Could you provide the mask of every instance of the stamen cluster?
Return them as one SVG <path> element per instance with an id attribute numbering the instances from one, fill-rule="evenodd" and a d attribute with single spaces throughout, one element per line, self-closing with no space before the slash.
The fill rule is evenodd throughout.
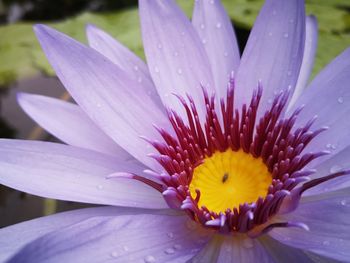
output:
<path id="1" fill-rule="evenodd" d="M 160 190 L 170 207 L 183 210 L 194 220 L 205 226 L 217 229 L 224 232 L 248 232 L 256 226 L 266 223 L 271 217 L 277 213 L 285 197 L 300 183 L 306 181 L 313 170 L 302 169 L 311 161 L 327 153 L 326 152 L 310 153 L 302 153 L 305 148 L 324 128 L 313 131 L 309 130 L 316 118 L 311 120 L 302 127 L 294 128 L 295 122 L 302 108 L 297 109 L 289 118 L 281 118 L 289 97 L 289 92 L 282 92 L 274 98 L 270 108 L 257 120 L 257 116 L 263 89 L 260 83 L 249 104 L 243 104 L 240 110 L 234 107 L 234 80 L 231 79 L 228 86 L 226 102 L 223 98 L 220 104 L 220 119 L 215 106 L 215 95 L 209 96 L 205 89 L 203 89 L 206 118 L 203 126 L 192 98 L 188 96 L 189 104 L 183 97 L 178 97 L 183 105 L 187 115 L 187 123 L 174 111 L 169 109 L 168 114 L 175 136 L 161 128 L 157 128 L 165 142 L 150 141 L 160 154 L 151 156 L 164 167 L 166 173 L 155 175 L 161 180 L 162 184 L 157 184 L 147 179 L 138 176 L 134 177 Z M 202 163 L 205 158 L 211 156 L 216 152 L 224 152 L 229 149 L 236 151 L 241 150 L 257 158 L 262 158 L 272 177 L 272 184 L 268 187 L 266 196 L 262 196 L 252 203 L 243 203 L 236 207 L 228 207 L 226 211 L 219 213 L 211 211 L 205 206 L 197 206 L 201 196 L 200 188 L 196 190 L 196 198 L 191 196 L 189 188 L 195 168 Z"/>

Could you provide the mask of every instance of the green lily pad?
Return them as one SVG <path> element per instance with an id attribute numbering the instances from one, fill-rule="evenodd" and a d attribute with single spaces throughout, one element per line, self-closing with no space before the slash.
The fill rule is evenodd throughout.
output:
<path id="1" fill-rule="evenodd" d="M 32 30 L 32 24 L 26 23 L 19 23 L 14 25 L 0 26 L 0 69 L 0 87 L 5 87 L 24 78 L 32 77 L 42 73 L 52 77 L 54 73 L 47 61 L 38 43 Z M 324 67 L 333 58 L 350 45 L 350 15 L 348 10 L 350 9 L 350 1 L 346 0 L 306 0 L 306 9 L 308 14 L 313 14 L 318 18 L 320 34 L 319 39 L 319 47 L 315 65 L 314 74 Z M 132 8 L 118 12 L 99 14 L 85 13 L 73 18 L 57 23 L 44 23 L 54 27 L 63 32 L 81 41 L 86 43 L 84 28 L 87 23 L 91 23 L 101 27 L 127 46 L 142 58 L 144 58 L 139 25 L 138 12 L 136 8 Z M 235 26 L 249 30 L 252 26 L 259 11 L 263 3 L 263 0 L 222 0 L 225 7 Z M 178 0 L 178 2 L 188 16 L 192 14 L 193 1 L 185 0 Z"/>

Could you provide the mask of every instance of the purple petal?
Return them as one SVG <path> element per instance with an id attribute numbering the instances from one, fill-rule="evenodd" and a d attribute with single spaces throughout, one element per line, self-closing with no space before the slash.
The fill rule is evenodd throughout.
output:
<path id="1" fill-rule="evenodd" d="M 304 263 L 311 262 L 309 263 L 316 262 L 322 262 L 326 263 L 326 262 L 330 263 L 330 261 L 321 261 L 324 257 L 316 256 L 315 255 L 310 252 L 306 252 L 300 249 L 288 246 L 274 239 L 267 235 L 259 237 L 259 241 L 266 250 L 270 255 L 273 260 L 272 262 L 299 262 Z M 314 261 L 311 259 L 316 259 L 316 257 L 320 260 L 319 261 Z"/>
<path id="2" fill-rule="evenodd" d="M 242 235 L 235 235 L 225 236 L 215 235 L 211 240 L 192 260 L 191 262 L 198 262 L 209 263 L 214 262 L 221 263 L 234 262 L 255 263 L 259 258 L 258 262 L 265 263 L 270 263 L 275 262 L 258 240 L 249 238 Z"/>
<path id="3" fill-rule="evenodd" d="M 294 89 L 298 78 L 303 56 L 304 45 L 305 41 L 305 21 L 304 0 L 267 0 L 261 10 L 252 30 L 243 54 L 241 60 L 237 75 L 237 97 L 240 104 L 249 102 L 252 95 L 252 92 L 257 86 L 260 79 L 264 88 L 261 104 L 261 111 L 264 111 L 273 97 L 282 90 Z"/>
<path id="4" fill-rule="evenodd" d="M 338 172 L 341 170 L 346 170 L 350 169 L 350 146 L 346 147 L 346 148 L 334 155 L 330 156 L 330 158 L 324 161 L 319 163 L 318 165 L 314 167 L 317 171 L 312 177 L 312 179 L 320 178 L 328 175 L 334 173 Z M 350 176 L 342 176 L 322 183 L 317 186 L 310 189 L 306 191 L 304 195 L 313 195 L 326 192 L 340 189 L 350 187 Z"/>
<path id="5" fill-rule="evenodd" d="M 185 262 L 194 254 L 196 250 L 202 247 L 208 237 L 208 232 L 198 231 L 188 228 L 186 222 L 189 220 L 187 216 L 156 215 L 145 214 L 141 215 L 130 215 L 114 217 L 97 217 L 86 220 L 76 224 L 48 234 L 38 239 L 25 247 L 8 262 L 16 262 L 52 262 L 106 262 L 110 261 L 117 262 L 144 262 L 148 263 L 157 262 Z"/>
<path id="6" fill-rule="evenodd" d="M 87 25 L 86 32 L 89 43 L 90 46 L 108 58 L 114 63 L 126 72 L 130 78 L 135 80 L 143 84 L 139 86 L 144 89 L 147 94 L 152 97 L 152 98 L 158 105 L 162 105 L 158 94 L 153 83 L 146 64 L 130 50 L 104 31 L 92 25 Z"/>
<path id="7" fill-rule="evenodd" d="M 292 106 L 307 86 L 312 70 L 316 53 L 317 48 L 318 30 L 318 26 L 316 17 L 312 16 L 306 16 L 305 44 L 302 64 L 300 69 L 300 73 L 298 79 L 293 95 L 288 106 Z"/>
<path id="8" fill-rule="evenodd" d="M 297 228 L 277 228 L 271 231 L 270 235 L 274 238 L 287 245 L 306 250 L 311 251 L 320 255 L 342 261 L 347 261 L 350 257 L 350 224 L 349 220 L 350 214 L 350 194 L 349 189 L 345 189 L 334 192 L 310 197 L 303 197 L 298 209 L 288 214 L 279 216 L 276 220 L 286 221 L 303 222 L 310 228 L 310 231 L 301 230 Z"/>
<path id="9" fill-rule="evenodd" d="M 145 52 L 150 72 L 159 94 L 162 100 L 166 105 L 180 113 L 185 113 L 182 105 L 173 93 L 184 96 L 188 93 L 192 96 L 197 106 L 202 104 L 203 95 L 201 85 L 209 87 L 214 91 L 214 84 L 208 58 L 201 42 L 198 36 L 190 22 L 180 9 L 176 5 L 173 0 L 156 1 L 152 0 L 139 1 L 142 34 Z M 198 109 L 200 116 L 204 116 L 204 106 Z"/>
<path id="10" fill-rule="evenodd" d="M 0 262 L 4 262 L 16 253 L 23 246 L 46 234 L 77 223 L 90 218 L 98 216 L 113 216 L 133 214 L 147 213 L 147 210 L 141 209 L 106 207 L 97 207 L 95 208 L 89 208 L 70 211 L 39 218 L 24 222 L 0 229 L 0 245 L 1 249 L 0 258 Z"/>
<path id="11" fill-rule="evenodd" d="M 56 99 L 39 95 L 20 93 L 18 96 L 18 101 L 23 110 L 35 121 L 42 127 L 57 138 L 70 145 L 97 151 L 99 152 L 116 156 L 121 160 L 133 159 L 130 155 L 120 147 L 93 123 L 83 111 L 76 105 Z"/>
<path id="12" fill-rule="evenodd" d="M 143 167 L 130 162 L 119 161 L 111 156 L 71 146 L 46 142 L 32 141 L 10 140 L 2 139 L 0 142 L 0 183 L 18 190 L 45 197 L 64 200 L 88 203 L 135 207 L 148 208 L 166 208 L 167 206 L 161 195 L 152 188 L 136 181 L 121 179 L 106 179 L 106 176 L 116 172 L 128 172 L 139 173 Z"/>
<path id="13" fill-rule="evenodd" d="M 139 138 L 140 135 L 154 139 L 160 137 L 157 131 L 153 128 L 152 124 L 156 124 L 160 127 L 167 125 L 168 121 L 163 113 L 151 99 L 144 89 L 140 88 L 141 84 L 129 78 L 126 73 L 98 52 L 90 48 L 85 46 L 63 34 L 51 28 L 41 25 L 36 25 L 35 31 L 45 53 L 59 78 L 71 94 L 74 99 L 95 123 L 109 136 L 138 160 L 155 169 L 159 167 L 156 162 L 146 155 L 153 150 L 143 139 Z"/>
<path id="14" fill-rule="evenodd" d="M 309 86 L 303 93 L 289 112 L 302 105 L 306 105 L 298 118 L 296 125 L 303 124 L 312 118 L 316 115 L 318 116 L 314 125 L 315 129 L 325 126 L 330 128 L 316 137 L 305 150 L 314 152 L 322 150 L 328 150 L 335 154 L 345 148 L 350 144 L 349 137 L 350 123 L 349 119 L 350 109 L 350 91 L 349 87 L 350 77 L 350 47 L 336 58 L 313 80 Z M 324 160 L 321 158 L 313 162 L 314 166 Z"/>
<path id="15" fill-rule="evenodd" d="M 226 13 L 223 6 L 219 0 L 215 1 L 199 0 L 201 1 L 196 1 L 192 18 L 192 23 L 198 34 L 205 43 L 203 44 L 209 59 L 217 93 L 220 98 L 226 96 L 227 90 L 227 85 L 232 72 L 237 70 L 240 61 L 240 57 L 237 40 L 230 19 Z"/>

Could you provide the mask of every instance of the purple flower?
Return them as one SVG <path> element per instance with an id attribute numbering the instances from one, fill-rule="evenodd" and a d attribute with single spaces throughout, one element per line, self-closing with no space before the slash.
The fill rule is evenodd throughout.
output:
<path id="1" fill-rule="evenodd" d="M 349 263 L 350 253 L 350 181 L 345 175 L 349 174 L 349 150 L 350 48 L 343 52 L 307 86 L 317 44 L 317 23 L 315 17 L 305 17 L 304 2 L 300 0 L 267 0 L 258 17 L 241 59 L 231 23 L 219 1 L 195 1 L 192 25 L 172 0 L 144 0 L 139 3 L 143 39 L 148 66 L 126 48 L 97 27 L 87 26 L 90 47 L 83 45 L 63 34 L 43 25 L 36 25 L 35 31 L 45 53 L 58 76 L 78 105 L 36 95 L 20 94 L 18 100 L 23 109 L 44 128 L 67 144 L 3 139 L 0 143 L 0 183 L 17 189 L 45 197 L 96 204 L 109 205 L 56 214 L 0 229 L 0 261 L 15 262 L 309 262 L 332 259 Z"/>

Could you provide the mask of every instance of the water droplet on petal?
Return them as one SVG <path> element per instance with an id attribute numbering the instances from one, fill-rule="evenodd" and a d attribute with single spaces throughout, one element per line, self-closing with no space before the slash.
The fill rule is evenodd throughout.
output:
<path id="1" fill-rule="evenodd" d="M 144 260 L 145 263 L 152 263 L 156 262 L 156 260 L 153 256 L 149 255 L 145 257 Z"/>
<path id="2" fill-rule="evenodd" d="M 329 149 L 331 149 L 332 145 L 333 144 L 328 143 L 327 145 L 326 143 L 326 148 Z"/>
<path id="3" fill-rule="evenodd" d="M 222 26 L 222 25 L 219 21 L 216 25 L 216 28 L 220 29 Z"/>
<path id="4" fill-rule="evenodd" d="M 288 33 L 284 33 L 284 38 L 288 38 L 289 36 L 289 34 Z"/>
<path id="5" fill-rule="evenodd" d="M 158 67 L 156 67 L 158 66 L 154 67 L 154 71 L 157 73 L 159 73 L 159 71 L 160 71 Z"/>
<path id="6" fill-rule="evenodd" d="M 273 34 L 274 33 L 270 32 L 269 31 L 268 36 L 272 36 Z"/>
<path id="7" fill-rule="evenodd" d="M 178 56 L 178 52 L 175 51 L 174 54 L 175 58 L 176 57 Z"/>
<path id="8" fill-rule="evenodd" d="M 341 200 L 340 204 L 341 202 L 341 205 L 346 206 L 347 204 L 347 200 L 343 199 L 345 200 Z"/>
<path id="9" fill-rule="evenodd" d="M 333 173 L 339 172 L 342 168 L 342 167 L 338 165 L 335 165 L 330 168 L 330 172 Z"/>
<path id="10" fill-rule="evenodd" d="M 214 0 L 210 0 L 210 4 L 214 4 Z"/>
<path id="11" fill-rule="evenodd" d="M 104 188 L 102 187 L 104 186 L 100 185 L 95 186 L 98 188 L 96 189 L 102 190 Z"/>
<path id="12" fill-rule="evenodd" d="M 253 240 L 250 238 L 246 238 L 243 242 L 243 246 L 246 248 L 253 248 L 254 246 Z"/>
<path id="13" fill-rule="evenodd" d="M 322 242 L 322 244 L 327 246 L 331 244 L 330 243 L 328 240 L 326 240 Z"/>
<path id="14" fill-rule="evenodd" d="M 139 69 L 137 65 L 134 65 L 134 70 L 137 71 L 139 70 L 137 69 Z"/>
<path id="15" fill-rule="evenodd" d="M 115 258 L 118 257 L 118 252 L 115 252 L 115 251 L 111 253 L 111 257 Z"/>
<path id="16" fill-rule="evenodd" d="M 129 248 L 127 246 L 123 246 L 123 250 L 125 251 L 129 251 Z"/>
<path id="17" fill-rule="evenodd" d="M 205 44 L 207 43 L 207 40 L 206 39 L 202 39 L 202 43 Z"/>
<path id="18" fill-rule="evenodd" d="M 205 27 L 204 23 L 203 25 L 202 23 L 200 26 L 201 29 L 204 29 Z"/>
<path id="19" fill-rule="evenodd" d="M 175 252 L 176 251 L 172 248 L 168 248 L 164 251 L 165 253 L 171 255 L 169 254 L 174 254 Z"/>
<path id="20" fill-rule="evenodd" d="M 182 248 L 183 247 L 179 244 L 176 244 L 172 247 L 177 250 L 178 250 Z"/>
<path id="21" fill-rule="evenodd" d="M 178 67 L 177 72 L 180 76 L 182 74 L 182 70 L 183 69 L 179 68 Z"/>
<path id="22" fill-rule="evenodd" d="M 189 230 L 193 230 L 197 228 L 197 223 L 191 220 L 189 220 L 186 222 L 186 226 Z"/>
<path id="23" fill-rule="evenodd" d="M 337 99 L 338 103 L 342 104 L 344 101 L 343 97 L 340 97 Z"/>
<path id="24" fill-rule="evenodd" d="M 167 233 L 167 235 L 169 238 L 173 238 L 174 236 L 175 235 L 171 232 Z"/>

